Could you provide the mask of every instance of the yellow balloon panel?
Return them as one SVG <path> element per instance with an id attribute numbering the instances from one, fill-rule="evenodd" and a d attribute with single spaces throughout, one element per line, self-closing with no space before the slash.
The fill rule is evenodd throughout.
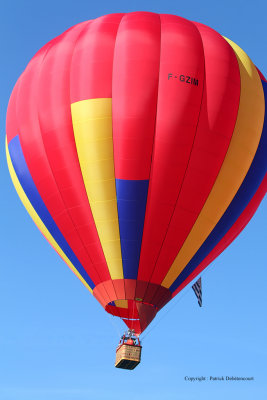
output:
<path id="1" fill-rule="evenodd" d="M 112 279 L 123 279 L 123 275 L 121 249 L 116 194 L 114 167 L 112 127 L 112 98 L 102 98 L 100 99 L 92 99 L 80 101 L 72 104 L 71 107 L 73 126 L 77 150 L 81 169 L 86 190 L 98 234 L 110 273 Z"/>

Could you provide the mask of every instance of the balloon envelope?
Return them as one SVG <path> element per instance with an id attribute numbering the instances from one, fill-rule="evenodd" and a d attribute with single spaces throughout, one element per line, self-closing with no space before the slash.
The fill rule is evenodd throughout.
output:
<path id="1" fill-rule="evenodd" d="M 147 327 L 159 310 L 230 244 L 252 217 L 266 192 L 267 140 L 265 113 L 266 81 L 242 49 L 207 26 L 172 15 L 162 15 L 146 12 L 137 12 L 126 14 L 112 14 L 76 25 L 48 43 L 34 56 L 19 79 L 11 96 L 7 114 L 7 158 L 12 180 L 23 203 L 42 233 L 77 276 L 109 313 L 122 318 L 129 327 L 140 333 Z"/>

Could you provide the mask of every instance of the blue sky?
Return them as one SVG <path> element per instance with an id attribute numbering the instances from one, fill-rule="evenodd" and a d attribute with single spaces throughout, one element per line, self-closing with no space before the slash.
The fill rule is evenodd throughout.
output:
<path id="1" fill-rule="evenodd" d="M 266 76 L 267 72 L 266 25 L 267 6 L 264 0 L 248 2 L 234 0 L 221 2 L 206 0 L 177 1 L 169 0 L 160 1 L 138 0 L 132 2 L 104 0 L 100 2 L 57 0 L 37 1 L 11 0 L 1 4 L 0 23 L 1 40 L 0 107 L 1 207 L 0 322 L 0 398 L 4 400 L 47 400 L 120 399 L 126 396 L 128 400 L 162 399 L 189 400 L 234 399 L 238 396 L 244 400 L 267 398 L 266 364 L 267 350 L 266 346 L 267 328 L 266 314 L 267 298 L 266 286 L 267 282 L 266 242 L 267 198 L 263 201 L 252 221 L 237 239 L 203 274 L 203 309 L 199 308 L 191 287 L 187 288 L 162 310 L 144 335 L 142 363 L 133 371 L 118 370 L 113 367 L 116 345 L 125 325 L 114 318 L 109 317 L 43 238 L 24 209 L 14 190 L 7 169 L 4 150 L 5 116 L 8 100 L 15 82 L 35 52 L 48 41 L 76 23 L 113 12 L 143 10 L 175 14 L 207 24 L 239 44 Z M 211 382 L 209 376 L 254 376 L 253 382 Z M 207 381 L 190 383 L 184 377 L 206 376 Z"/>

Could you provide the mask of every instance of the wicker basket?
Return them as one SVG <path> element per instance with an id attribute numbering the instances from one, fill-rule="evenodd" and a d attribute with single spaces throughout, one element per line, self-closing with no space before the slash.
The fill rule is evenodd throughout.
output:
<path id="1" fill-rule="evenodd" d="M 124 343 L 119 346 L 116 351 L 116 356 L 115 367 L 117 368 L 128 369 L 132 370 L 133 369 L 140 363 L 141 359 L 141 351 L 142 347 L 139 345 L 134 345 L 126 344 Z"/>

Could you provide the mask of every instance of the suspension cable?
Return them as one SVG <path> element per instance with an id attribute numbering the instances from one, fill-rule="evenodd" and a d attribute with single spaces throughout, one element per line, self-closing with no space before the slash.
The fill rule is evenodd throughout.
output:
<path id="1" fill-rule="evenodd" d="M 110 313 L 108 313 L 109 319 L 114 329 L 118 335 L 119 338 L 121 335 L 121 333 L 118 327 L 117 323 L 115 323 L 114 319 L 114 315 L 113 317 Z"/>
<path id="2" fill-rule="evenodd" d="M 143 337 L 141 338 L 142 342 L 143 342 L 146 337 L 150 334 L 152 330 L 159 325 L 159 324 L 174 308 L 189 291 L 190 287 L 188 287 L 187 290 L 186 289 L 173 304 L 158 320 L 151 328 L 151 329 L 147 331 Z"/>
<path id="3" fill-rule="evenodd" d="M 191 287 L 191 285 L 189 287 L 189 285 L 193 281 L 191 281 L 188 285 L 187 290 L 184 290 L 180 297 L 176 300 L 170 308 L 162 316 L 151 328 L 152 329 L 148 330 L 141 339 L 143 341 L 151 332 L 154 328 L 158 326 L 158 325 L 166 316 L 170 311 L 172 311 L 185 295 L 190 291 Z M 210 269 L 212 264 L 209 264 L 203 271 L 194 278 L 195 279 L 201 274 L 202 276 L 206 274 L 209 269 Z"/>

